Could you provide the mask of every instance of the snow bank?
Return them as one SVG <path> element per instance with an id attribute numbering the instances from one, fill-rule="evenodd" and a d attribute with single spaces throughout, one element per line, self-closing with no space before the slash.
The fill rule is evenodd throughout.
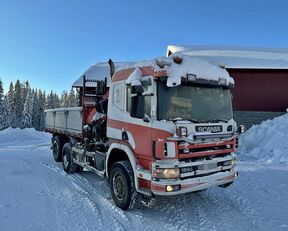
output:
<path id="1" fill-rule="evenodd" d="M 50 137 L 51 139 L 51 134 L 43 132 L 36 131 L 34 128 L 28 128 L 24 129 L 16 128 L 7 128 L 7 129 L 0 131 L 0 146 L 5 146 L 6 144 L 10 145 L 14 143 L 20 143 L 20 142 L 24 144 L 25 142 L 26 141 L 31 143 L 31 141 L 39 142 L 49 142 Z"/>
<path id="2" fill-rule="evenodd" d="M 288 113 L 272 120 L 263 121 L 260 125 L 255 125 L 250 128 L 247 132 L 240 136 L 239 145 L 239 158 L 241 159 L 249 158 L 260 162 L 271 163 L 288 163 Z"/>

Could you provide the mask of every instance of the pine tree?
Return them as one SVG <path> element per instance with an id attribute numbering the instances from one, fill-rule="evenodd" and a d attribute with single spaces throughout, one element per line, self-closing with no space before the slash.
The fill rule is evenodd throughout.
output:
<path id="1" fill-rule="evenodd" d="M 32 120 L 33 112 L 34 100 L 35 94 L 32 94 L 32 93 L 31 89 L 28 89 L 28 90 L 24 106 L 23 114 L 21 124 L 21 128 L 31 128 L 32 126 Z"/>
<path id="2" fill-rule="evenodd" d="M 0 78 L 0 106 L 1 104 L 2 103 L 4 99 L 4 95 L 3 84 L 2 80 Z"/>
<path id="3" fill-rule="evenodd" d="M 0 78 L 0 130 L 4 129 L 5 125 L 4 125 L 6 118 L 5 120 L 4 113 L 4 97 L 3 92 L 4 94 L 3 88 L 3 84 Z"/>
<path id="4" fill-rule="evenodd" d="M 7 94 L 7 104 L 8 102 L 7 108 L 9 108 L 9 126 L 11 127 L 15 127 L 16 116 L 15 113 L 14 96 L 14 89 L 13 82 L 10 82 L 9 90 Z"/>
<path id="5" fill-rule="evenodd" d="M 28 91 L 31 90 L 30 87 L 29 82 L 27 81 L 23 82 L 25 83 L 21 83 L 21 96 L 22 102 L 21 106 L 23 106 L 22 111 L 24 110 L 24 106 L 27 98 Z"/>
<path id="6" fill-rule="evenodd" d="M 60 102 L 60 106 L 65 108 L 68 107 L 69 107 L 68 95 L 67 91 L 63 91 L 61 97 Z"/>
<path id="7" fill-rule="evenodd" d="M 74 90 L 72 87 L 68 96 L 68 107 L 76 107 L 77 102 Z"/>
<path id="8" fill-rule="evenodd" d="M 15 123 L 15 127 L 20 127 L 21 123 L 23 109 L 24 107 L 23 102 L 21 98 L 21 87 L 20 82 L 18 79 L 15 84 L 14 93 L 14 98 L 15 114 L 16 118 Z"/>
<path id="9" fill-rule="evenodd" d="M 60 99 L 58 95 L 56 94 L 58 93 L 54 93 L 54 95 L 53 95 L 55 107 L 53 108 L 60 108 L 61 107 L 60 104 Z"/>
<path id="10" fill-rule="evenodd" d="M 3 102 L 2 111 L 0 113 L 0 130 L 6 129 L 7 128 L 11 126 L 12 126 L 12 121 L 13 117 L 11 115 L 11 110 L 10 105 L 11 105 L 9 101 L 8 95 L 7 94 L 4 98 Z"/>
<path id="11" fill-rule="evenodd" d="M 54 95 L 53 91 L 51 91 L 49 95 L 48 93 L 46 100 L 46 104 L 45 108 L 48 109 L 53 109 L 55 108 Z"/>
<path id="12" fill-rule="evenodd" d="M 38 93 L 39 105 L 39 130 L 42 131 L 44 130 L 45 126 L 45 112 L 44 114 L 45 106 L 45 101 L 46 99 L 45 94 L 45 90 L 43 94 L 41 90 L 40 89 Z"/>
<path id="13" fill-rule="evenodd" d="M 37 88 L 35 92 L 34 90 L 34 96 L 33 107 L 32 122 L 32 126 L 37 130 L 39 130 L 40 124 L 40 108 L 38 95 L 38 91 Z"/>

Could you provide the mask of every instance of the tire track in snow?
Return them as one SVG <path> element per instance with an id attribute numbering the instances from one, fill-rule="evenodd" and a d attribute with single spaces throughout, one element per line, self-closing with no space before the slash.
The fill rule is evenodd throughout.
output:
<path id="1" fill-rule="evenodd" d="M 241 201 L 242 205 L 244 205 L 245 209 L 244 211 L 240 209 L 238 203 L 234 200 L 227 194 L 226 189 L 214 188 L 215 189 L 208 190 L 199 195 L 202 201 L 201 206 L 204 207 L 212 204 L 213 209 L 208 210 L 208 217 L 212 218 L 213 222 L 215 225 L 217 230 L 220 230 L 223 225 L 226 229 L 247 230 L 259 230 L 259 228 L 254 221 L 255 216 L 256 213 L 251 204 L 246 200 Z M 247 211 L 251 211 L 248 214 Z M 251 216 L 252 213 L 254 216 Z"/>
<path id="2" fill-rule="evenodd" d="M 54 203 L 57 203 L 57 209 L 62 211 L 63 215 L 60 216 L 65 220 L 61 223 L 71 223 L 72 227 L 77 227 L 78 230 L 88 230 L 92 228 L 94 223 L 90 220 L 94 217 L 96 218 L 100 227 L 102 226 L 102 217 L 100 211 L 94 208 L 93 213 L 89 213 L 83 205 L 88 202 L 82 196 L 84 192 L 80 192 L 79 190 L 75 189 L 75 183 L 74 185 L 70 182 L 67 181 L 67 174 L 62 171 L 58 168 L 45 163 L 44 166 L 53 171 L 47 174 L 47 179 L 46 179 L 48 187 L 50 191 L 48 193 L 51 197 L 55 198 Z M 66 178 L 61 178 L 57 177 L 57 180 L 51 182 L 51 178 L 55 178 L 55 172 L 58 176 L 58 174 Z M 68 215 L 73 213 L 74 219 Z M 83 202 L 78 203 L 79 200 Z M 89 208 L 91 212 L 91 207 L 89 207 Z M 78 212 L 81 211 L 81 213 Z"/>
<path id="3" fill-rule="evenodd" d="M 165 211 L 167 217 L 169 217 L 169 221 L 172 223 L 174 228 L 178 230 L 199 230 L 200 228 L 199 217 L 198 211 L 195 209 L 194 204 L 194 195 L 195 194 L 191 193 L 188 195 L 181 195 L 172 197 L 171 200 L 168 198 L 162 198 L 162 201 L 158 201 L 162 204 L 164 204 L 167 206 L 162 207 L 161 210 Z M 171 209 L 171 207 L 172 203 L 173 205 Z M 173 212 L 174 210 L 178 212 Z M 169 199 L 169 204 L 168 202 Z"/>
<path id="4" fill-rule="evenodd" d="M 127 224 L 129 221 L 123 211 L 117 208 L 111 203 L 114 203 L 110 201 L 103 195 L 101 187 L 93 187 L 90 182 L 84 177 L 79 174 L 67 174 L 61 169 L 57 167 L 45 164 L 45 166 L 57 173 L 71 180 L 71 184 L 76 190 L 78 195 L 82 195 L 78 197 L 83 200 L 92 212 L 97 212 L 97 214 L 101 220 L 101 223 L 104 228 L 108 228 L 112 230 L 125 230 L 124 224 Z M 112 220 L 111 224 L 109 221 L 109 227 L 105 222 L 105 216 L 107 222 L 107 217 Z M 93 177 L 98 177 L 92 173 L 87 174 L 93 174 Z M 101 183 L 100 179 L 97 183 Z"/>

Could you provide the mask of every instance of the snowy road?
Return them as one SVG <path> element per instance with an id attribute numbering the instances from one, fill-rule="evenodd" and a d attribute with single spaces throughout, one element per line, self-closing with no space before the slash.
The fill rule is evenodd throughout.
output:
<path id="1" fill-rule="evenodd" d="M 22 131 L 9 131 L 11 133 L 0 136 L 0 230 L 158 230 L 288 230 L 288 165 L 257 164 L 247 161 L 239 163 L 240 177 L 231 187 L 226 189 L 214 188 L 198 193 L 193 193 L 176 197 L 162 198 L 152 207 L 142 207 L 132 211 L 124 212 L 114 206 L 106 181 L 90 172 L 85 172 L 78 174 L 68 175 L 62 169 L 61 164 L 54 162 L 51 153 L 48 134 L 38 133 L 32 130 Z"/>

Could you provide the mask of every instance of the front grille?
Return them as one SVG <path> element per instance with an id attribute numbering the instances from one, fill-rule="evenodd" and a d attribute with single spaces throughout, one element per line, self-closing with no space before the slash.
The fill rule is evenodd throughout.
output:
<path id="1" fill-rule="evenodd" d="M 231 147 L 229 148 L 226 147 L 226 145 L 220 145 L 220 146 L 204 147 L 199 147 L 189 148 L 189 153 L 205 152 L 211 152 L 220 150 L 224 150 L 231 149 Z M 179 154 L 187 154 L 184 151 L 184 149 L 180 149 L 179 152 Z"/>
<path id="2" fill-rule="evenodd" d="M 234 142 L 234 138 L 233 140 L 220 142 L 218 143 L 206 143 L 194 144 L 180 143 L 178 146 L 178 150 L 179 158 L 182 159 L 190 157 L 211 156 L 216 155 L 227 154 L 233 152 L 235 147 Z"/>
<path id="3" fill-rule="evenodd" d="M 208 173 L 202 174 L 200 174 L 196 175 L 196 174 L 184 177 L 180 177 L 180 180 L 184 180 L 193 178 L 202 177 L 209 176 L 214 174 L 218 172 L 225 172 L 230 171 L 230 169 L 228 170 L 222 170 Z"/>

